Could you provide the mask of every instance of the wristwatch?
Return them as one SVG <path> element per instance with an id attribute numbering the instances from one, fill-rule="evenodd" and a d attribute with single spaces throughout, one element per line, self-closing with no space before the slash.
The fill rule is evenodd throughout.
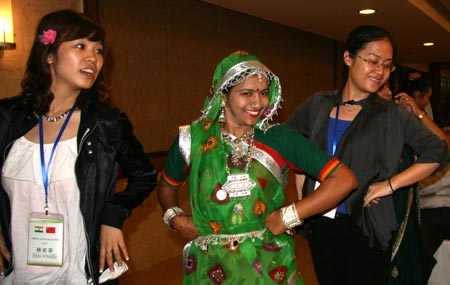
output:
<path id="1" fill-rule="evenodd" d="M 181 215 L 185 216 L 186 214 L 184 211 L 184 210 L 177 206 L 175 206 L 166 210 L 163 216 L 164 223 L 167 225 L 170 230 L 175 231 L 171 224 L 172 219 L 177 215 Z"/>
<path id="2" fill-rule="evenodd" d="M 422 112 L 418 115 L 417 116 L 418 119 L 421 120 L 422 120 L 425 114 L 427 114 L 423 111 L 420 111 Z"/>

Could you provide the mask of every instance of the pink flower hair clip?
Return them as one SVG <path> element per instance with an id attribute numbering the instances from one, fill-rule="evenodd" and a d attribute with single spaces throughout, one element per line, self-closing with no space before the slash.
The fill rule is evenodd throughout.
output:
<path id="1" fill-rule="evenodd" d="M 55 30 L 51 29 L 47 30 L 45 30 L 40 38 L 41 43 L 42 43 L 45 45 L 53 44 L 54 43 L 57 36 L 57 32 Z"/>

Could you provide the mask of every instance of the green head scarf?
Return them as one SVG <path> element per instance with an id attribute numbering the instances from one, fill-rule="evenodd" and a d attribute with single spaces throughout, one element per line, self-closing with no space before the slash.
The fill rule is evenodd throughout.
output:
<path id="1" fill-rule="evenodd" d="M 267 79 L 269 83 L 269 103 L 266 110 L 259 120 L 255 127 L 265 131 L 269 127 L 269 123 L 276 114 L 282 100 L 281 95 L 281 88 L 279 78 L 268 69 L 258 58 L 243 51 L 238 51 L 231 54 L 225 58 L 219 63 L 214 72 L 210 96 L 205 99 L 202 111 L 202 115 L 194 124 L 202 121 L 207 118 L 211 121 L 216 121 L 219 115 L 223 92 L 240 83 L 247 78 L 253 75 L 258 74 L 264 75 Z"/>
<path id="2" fill-rule="evenodd" d="M 247 199 L 243 202 L 229 201 L 231 202 L 217 202 L 216 192 L 228 180 L 227 161 L 228 154 L 232 152 L 232 145 L 224 144 L 221 135 L 221 126 L 219 122 L 220 109 L 223 93 L 228 93 L 230 88 L 238 84 L 247 78 L 256 74 L 267 77 L 269 88 L 269 102 L 266 110 L 259 119 L 254 128 L 263 132 L 270 128 L 269 122 L 276 113 L 281 101 L 281 89 L 278 77 L 273 74 L 270 70 L 255 57 L 244 52 L 235 52 L 222 60 L 215 69 L 210 96 L 206 100 L 204 104 L 201 117 L 190 125 L 190 135 L 180 134 L 180 144 L 186 146 L 185 150 L 180 151 L 185 155 L 189 154 L 189 192 L 194 222 L 201 235 L 213 234 L 215 230 L 211 226 L 211 221 L 216 221 L 223 225 L 221 233 L 229 233 L 242 232 L 244 224 L 231 222 L 227 217 L 233 211 L 235 203 L 241 203 L 248 212 L 248 216 L 253 209 L 253 199 Z M 258 172 L 267 172 L 262 165 L 255 163 L 248 171 L 249 177 L 254 181 L 258 181 Z M 261 188 L 260 183 L 254 185 L 255 193 L 264 193 L 256 190 Z M 243 171 L 232 167 L 231 172 L 238 173 Z M 254 223 L 249 223 L 246 227 L 254 227 Z M 217 203 L 222 204 L 217 208 Z M 263 220 L 260 220 L 263 226 Z"/>

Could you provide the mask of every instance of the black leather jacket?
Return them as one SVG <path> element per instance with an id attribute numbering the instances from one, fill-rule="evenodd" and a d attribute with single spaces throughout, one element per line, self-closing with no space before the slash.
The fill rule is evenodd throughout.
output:
<path id="1" fill-rule="evenodd" d="M 143 202 L 156 185 L 157 173 L 150 164 L 144 153 L 141 145 L 132 132 L 132 126 L 125 114 L 104 104 L 97 101 L 88 101 L 80 107 L 81 111 L 81 119 L 77 137 L 78 147 L 78 157 L 75 165 L 75 169 L 80 195 L 80 209 L 84 220 L 88 249 L 86 268 L 87 275 L 94 279 L 94 284 L 98 283 L 100 229 L 102 224 L 121 228 L 125 219 L 131 214 L 131 210 Z M 14 141 L 25 134 L 36 125 L 38 121 L 32 110 L 21 97 L 0 100 L 0 172 Z M 7 246 L 11 251 L 10 226 L 11 217 L 9 199 L 0 182 L 0 216 L 2 233 Z M 125 191 L 115 193 L 119 167 L 128 178 L 128 183 Z M 8 275 L 14 267 L 10 264 L 7 268 Z"/>

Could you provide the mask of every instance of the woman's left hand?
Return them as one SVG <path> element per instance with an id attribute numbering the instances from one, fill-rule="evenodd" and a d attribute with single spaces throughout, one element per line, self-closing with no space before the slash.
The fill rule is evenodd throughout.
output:
<path id="1" fill-rule="evenodd" d="M 281 219 L 280 213 L 280 209 L 278 209 L 268 214 L 268 215 L 265 220 L 265 224 L 267 228 L 270 232 L 275 235 L 279 235 L 285 232 L 286 231 L 286 227 L 283 223 Z"/>
<path id="2" fill-rule="evenodd" d="M 101 225 L 100 250 L 100 260 L 99 265 L 100 273 L 103 272 L 105 264 L 105 259 L 108 266 L 111 272 L 115 271 L 114 270 L 114 258 L 117 262 L 119 267 L 121 267 L 123 263 L 123 259 L 127 260 L 129 259 L 122 231 L 117 228 L 105 225 Z"/>
<path id="3" fill-rule="evenodd" d="M 366 195 L 364 198 L 364 207 L 371 207 L 370 203 L 378 204 L 379 201 L 381 197 L 384 197 L 392 194 L 390 190 L 390 188 L 388 180 L 384 180 L 373 184 L 369 187 Z"/>

